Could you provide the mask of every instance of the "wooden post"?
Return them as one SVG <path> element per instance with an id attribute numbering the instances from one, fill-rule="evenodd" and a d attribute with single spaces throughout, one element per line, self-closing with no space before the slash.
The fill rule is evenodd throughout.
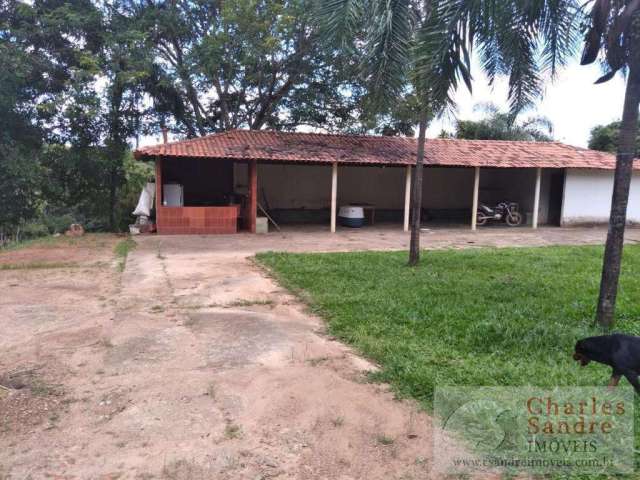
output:
<path id="1" fill-rule="evenodd" d="M 334 162 L 332 166 L 332 173 L 331 196 L 331 232 L 334 233 L 336 232 L 337 206 L 337 193 L 338 171 L 338 167 L 337 162 Z"/>
<path id="2" fill-rule="evenodd" d="M 248 166 L 248 177 L 249 182 L 248 189 L 248 197 L 247 227 L 250 233 L 256 233 L 257 205 L 257 160 L 250 160 Z"/>
<path id="3" fill-rule="evenodd" d="M 473 198 L 472 209 L 471 216 L 472 214 L 471 223 L 471 228 L 474 232 L 477 228 L 477 219 L 478 201 L 479 191 L 480 171 L 480 167 L 475 167 L 474 176 L 474 181 Z"/>
<path id="4" fill-rule="evenodd" d="M 412 166 L 408 165 L 406 168 L 405 187 L 405 195 L 404 218 L 404 224 L 403 229 L 405 233 L 409 231 L 410 203 L 411 197 L 411 184 Z"/>
<path id="5" fill-rule="evenodd" d="M 541 168 L 537 168 L 536 171 L 535 189 L 534 196 L 533 214 L 532 225 L 533 230 L 538 228 L 538 223 L 539 207 L 540 199 L 541 177 Z"/>

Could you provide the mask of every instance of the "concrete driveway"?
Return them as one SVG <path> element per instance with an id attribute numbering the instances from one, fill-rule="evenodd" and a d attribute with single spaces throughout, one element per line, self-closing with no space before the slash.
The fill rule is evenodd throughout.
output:
<path id="1" fill-rule="evenodd" d="M 384 225 L 354 229 L 339 227 L 337 233 L 331 234 L 327 228 L 321 226 L 305 227 L 287 227 L 281 232 L 272 231 L 265 235 L 252 235 L 244 233 L 235 235 L 203 236 L 165 236 L 165 243 L 179 245 L 186 249 L 197 251 L 235 252 L 250 255 L 264 251 L 313 252 L 378 250 L 401 250 L 408 249 L 409 237 L 399 225 Z M 485 247 L 510 247 L 564 245 L 590 245 L 603 244 L 606 239 L 607 228 L 601 226 L 561 228 L 557 227 L 543 227 L 536 230 L 525 227 L 512 228 L 499 226 L 495 227 L 481 227 L 474 233 L 468 227 L 446 228 L 424 228 L 421 235 L 421 246 L 425 249 Z M 640 228 L 628 228 L 625 237 L 628 243 L 640 243 Z"/>
<path id="2" fill-rule="evenodd" d="M 388 228 L 339 231 L 336 235 L 315 230 L 266 235 L 139 237 L 122 273 L 116 271 L 111 251 L 117 238 L 100 244 L 41 252 L 19 251 L 12 255 L 37 260 L 39 255 L 72 263 L 43 268 L 0 271 L 0 346 L 0 383 L 18 371 L 27 388 L 13 383 L 9 397 L 0 392 L 0 478 L 9 473 L 17 478 L 254 479 L 263 478 L 320 479 L 435 479 L 430 460 L 433 429 L 431 419 L 409 401 L 397 401 L 386 386 L 368 383 L 366 373 L 376 368 L 325 333 L 324 325 L 252 262 L 253 253 L 266 250 L 321 251 L 407 248 L 407 234 Z M 423 245 L 427 248 L 601 243 L 605 229 L 542 229 L 538 231 L 489 229 L 475 234 L 465 230 L 439 230 L 423 233 Z M 630 230 L 628 241 L 640 241 L 639 230 Z"/>

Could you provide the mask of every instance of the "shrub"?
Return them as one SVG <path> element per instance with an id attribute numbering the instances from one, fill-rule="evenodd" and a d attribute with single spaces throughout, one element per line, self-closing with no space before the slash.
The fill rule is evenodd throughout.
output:
<path id="1" fill-rule="evenodd" d="M 57 215 L 53 214 L 45 214 L 43 217 L 43 222 L 47 229 L 50 234 L 60 233 L 64 233 L 69 227 L 73 223 L 77 223 L 75 217 L 70 214 L 61 214 Z"/>
<path id="2" fill-rule="evenodd" d="M 20 229 L 20 239 L 27 240 L 42 237 L 49 235 L 49 230 L 45 224 L 37 221 L 24 224 Z"/>

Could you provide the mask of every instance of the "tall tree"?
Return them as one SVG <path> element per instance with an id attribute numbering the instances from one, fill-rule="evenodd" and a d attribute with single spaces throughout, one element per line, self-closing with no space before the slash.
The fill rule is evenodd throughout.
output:
<path id="1" fill-rule="evenodd" d="M 535 101 L 542 91 L 544 70 L 553 72 L 573 51 L 576 35 L 565 15 L 577 9 L 576 0 L 553 0 L 534 2 L 505 2 L 501 0 L 327 0 L 319 2 L 319 18 L 329 38 L 343 50 L 358 49 L 362 52 L 361 72 L 373 96 L 392 102 L 412 88 L 420 102 L 414 122 L 418 124 L 418 143 L 412 191 L 412 220 L 409 265 L 417 265 L 420 257 L 421 196 L 426 130 L 431 118 L 453 104 L 452 95 L 461 81 L 471 90 L 471 46 L 476 43 L 482 60 L 482 67 L 492 82 L 499 74 L 509 76 L 511 113 L 519 112 Z"/>
<path id="2" fill-rule="evenodd" d="M 190 137 L 237 128 L 259 129 L 266 127 L 277 129 L 292 129 L 303 124 L 341 129 L 348 128 L 359 119 L 352 114 L 358 105 L 361 88 L 349 81 L 350 58 L 338 58 L 318 40 L 316 28 L 310 21 L 310 13 L 307 0 L 239 0 L 231 2 L 200 0 L 192 1 L 176 0 L 171 2 L 129 1 L 129 15 L 140 19 L 140 30 L 146 34 L 146 46 L 156 57 L 147 85 L 147 91 L 165 114 L 169 112 L 175 120 L 174 130 Z"/>
<path id="3" fill-rule="evenodd" d="M 104 5 L 105 22 L 104 35 L 104 46 L 101 52 L 102 71 L 108 83 L 103 94 L 103 127 L 108 193 L 109 217 L 109 229 L 113 230 L 116 226 L 115 216 L 118 191 L 125 179 L 124 162 L 129 149 L 128 140 L 139 132 L 143 97 L 144 79 L 149 77 L 153 62 L 146 49 L 145 32 L 140 30 L 140 19 L 127 15 L 128 1 L 117 0 Z"/>
<path id="4" fill-rule="evenodd" d="M 609 328 L 613 325 L 624 241 L 627 209 L 634 160 L 637 152 L 636 148 L 640 103 L 640 0 L 596 0 L 591 11 L 591 20 L 586 36 L 582 64 L 591 64 L 600 58 L 608 69 L 607 73 L 599 79 L 598 83 L 606 82 L 615 76 L 618 71 L 627 70 L 627 83 L 624 106 L 618 142 L 617 156 L 609 226 L 604 256 L 601 283 L 596 316 L 596 320 L 601 326 Z"/>
<path id="5" fill-rule="evenodd" d="M 73 0 L 65 2 L 54 0 L 38 0 L 26 3 L 15 0 L 1 0 L 0 5 L 0 61 L 4 67 L 0 71 L 0 190 L 3 207 L 0 211 L 0 228 L 10 229 L 32 217 L 43 205 L 42 191 L 47 182 L 41 161 L 43 145 L 47 142 L 57 142 L 61 139 L 56 117 L 64 105 L 68 90 L 81 82 L 80 76 L 87 53 L 97 50 L 100 15 L 89 0 Z"/>

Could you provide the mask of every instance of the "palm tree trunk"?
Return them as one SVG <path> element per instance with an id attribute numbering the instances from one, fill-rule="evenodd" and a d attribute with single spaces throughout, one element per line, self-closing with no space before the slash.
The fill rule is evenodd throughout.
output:
<path id="1" fill-rule="evenodd" d="M 638 125 L 640 102 L 640 61 L 631 67 L 626 90 L 623 117 L 620 132 L 609 226 L 603 264 L 601 283 L 596 318 L 597 323 L 606 328 L 612 327 L 614 323 L 615 308 L 622 257 L 628 200 L 633 167 L 633 162 L 636 155 L 636 139 L 638 131 Z"/>
<path id="2" fill-rule="evenodd" d="M 419 123 L 419 132 L 416 165 L 412 184 L 411 231 L 409 258 L 408 266 L 415 266 L 419 263 L 420 257 L 420 238 L 421 220 L 422 198 L 423 169 L 426 137 L 426 131 L 428 120 L 427 113 L 422 113 Z"/>

